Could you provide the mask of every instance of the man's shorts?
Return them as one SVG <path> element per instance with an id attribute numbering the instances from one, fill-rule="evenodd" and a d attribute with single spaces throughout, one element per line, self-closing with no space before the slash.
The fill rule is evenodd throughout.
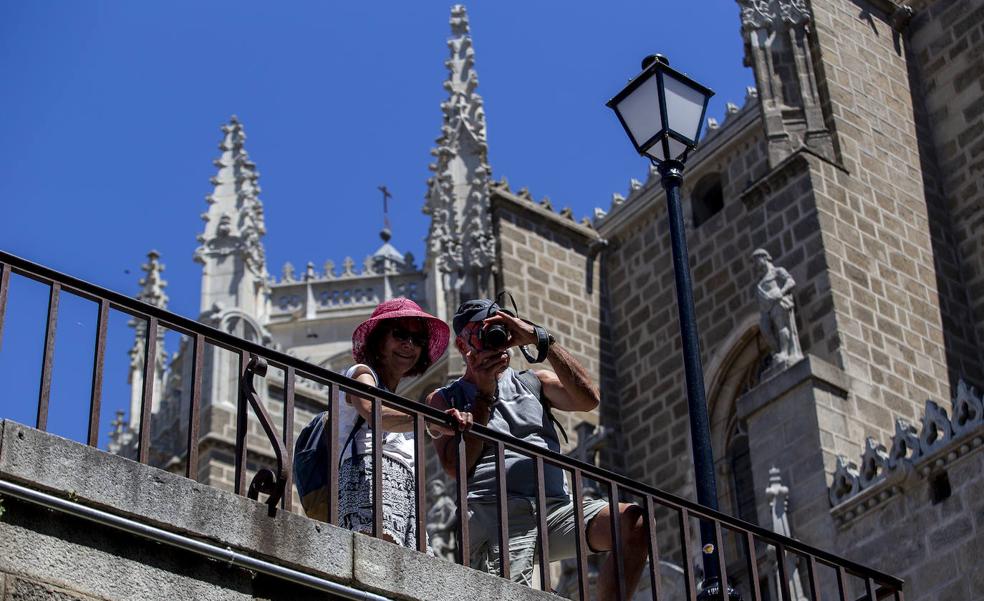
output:
<path id="1" fill-rule="evenodd" d="M 536 499 L 521 497 L 511 497 L 507 502 L 509 533 L 510 577 L 514 581 L 531 585 L 537 542 Z M 468 504 L 469 521 L 470 567 L 499 575 L 498 506 L 494 500 L 488 501 L 470 500 Z M 548 548 L 551 562 L 576 557 L 576 545 L 575 512 L 572 498 L 547 498 Z M 608 502 L 603 500 L 583 500 L 585 528 L 598 513 L 608 506 Z"/>

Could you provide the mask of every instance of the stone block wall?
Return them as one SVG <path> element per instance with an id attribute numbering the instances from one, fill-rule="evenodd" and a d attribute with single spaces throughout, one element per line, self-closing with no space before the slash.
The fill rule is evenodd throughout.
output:
<path id="1" fill-rule="evenodd" d="M 984 571 L 979 569 L 979 561 L 984 551 L 984 449 L 978 442 L 975 447 L 942 468 L 934 468 L 924 477 L 912 472 L 902 481 L 891 484 L 897 489 L 887 501 L 877 502 L 878 495 L 869 498 L 874 507 L 842 522 L 833 540 L 838 553 L 848 558 L 894 574 L 906 581 L 905 598 L 915 601 L 929 601 L 978 598 L 984 587 Z M 935 498 L 941 494 L 933 491 L 934 483 L 945 477 L 949 492 L 944 499 Z"/>
<path id="2" fill-rule="evenodd" d="M 912 91 L 919 102 L 915 105 L 926 195 L 930 206 L 937 260 L 938 276 L 951 385 L 962 377 L 972 379 L 982 372 L 981 341 L 984 334 L 984 307 L 980 299 L 984 283 L 984 251 L 976 234 L 984 220 L 981 200 L 984 196 L 984 56 L 980 49 L 984 39 L 984 3 L 979 0 L 931 0 L 914 3 L 915 12 L 905 31 Z"/>
<path id="3" fill-rule="evenodd" d="M 509 290 L 514 296 L 522 317 L 544 326 L 585 368 L 596 383 L 601 383 L 600 263 L 596 256 L 598 235 L 594 230 L 559 214 L 527 197 L 514 194 L 501 184 L 493 187 L 492 205 L 494 230 L 497 238 L 499 270 L 496 280 L 496 290 Z M 572 445 L 576 443 L 575 425 L 582 421 L 598 424 L 598 412 L 570 414 L 558 411 L 556 415 L 567 431 Z M 549 368 L 548 364 L 532 366 L 520 354 L 515 353 L 513 363 L 514 369 Z"/>
<path id="4" fill-rule="evenodd" d="M 462 598 L 521 600 L 558 597 L 385 542 L 286 512 L 269 515 L 266 505 L 9 421 L 0 421 L 0 481 L 53 496 L 72 506 L 81 506 L 221 549 L 223 560 L 210 560 L 198 552 L 155 542 L 140 534 L 84 519 L 66 508 L 47 509 L 30 498 L 4 489 L 0 530 L 0 600 L 47 599 L 70 601 L 188 598 L 207 600 L 336 599 L 334 595 L 302 587 L 256 565 L 246 570 L 244 558 L 260 560 L 348 588 L 348 598 L 366 593 L 407 600 L 450 601 Z"/>
<path id="5" fill-rule="evenodd" d="M 726 360 L 738 335 L 757 328 L 759 314 L 753 286 L 757 280 L 749 255 L 758 247 L 766 248 L 797 282 L 795 293 L 803 350 L 837 364 L 839 343 L 817 213 L 814 207 L 809 161 L 798 154 L 769 175 L 763 138 L 753 111 L 717 135 L 722 139 L 701 149 L 691 160 L 686 176 L 689 187 L 711 172 L 721 175 L 724 209 L 696 228 L 688 225 L 687 234 L 696 305 L 711 412 L 716 412 L 713 385 L 717 376 L 728 368 Z M 652 177 L 641 190 L 604 218 L 598 229 L 610 242 L 603 254 L 611 306 L 612 349 L 625 453 L 639 459 L 626 465 L 630 475 L 660 488 L 689 495 L 691 471 L 687 401 L 679 337 L 679 324 L 664 195 L 658 177 Z M 714 449 L 719 458 L 724 449 Z"/>
<path id="6" fill-rule="evenodd" d="M 872 384 L 870 389 L 857 390 L 858 403 L 878 406 L 866 420 L 865 427 L 884 439 L 891 430 L 893 415 L 915 420 L 921 408 L 916 398 L 950 398 L 949 384 L 932 243 L 923 184 L 905 53 L 887 15 L 872 3 L 858 3 L 847 0 L 814 0 L 811 4 L 814 27 L 815 60 L 819 63 L 829 124 L 835 134 L 838 166 L 818 162 L 813 169 L 814 187 L 836 315 L 842 341 L 844 369 L 859 381 Z"/>

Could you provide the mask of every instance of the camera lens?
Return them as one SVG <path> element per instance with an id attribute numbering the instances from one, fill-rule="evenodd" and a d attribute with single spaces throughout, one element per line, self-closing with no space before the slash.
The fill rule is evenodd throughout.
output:
<path id="1" fill-rule="evenodd" d="M 509 337 L 508 332 L 504 326 L 500 324 L 493 324 L 483 327 L 480 331 L 480 339 L 484 348 L 491 349 L 501 348 L 505 346 Z"/>

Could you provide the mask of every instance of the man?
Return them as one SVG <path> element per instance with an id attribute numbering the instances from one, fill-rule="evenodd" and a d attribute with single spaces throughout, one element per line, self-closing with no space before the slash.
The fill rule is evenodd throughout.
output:
<path id="1" fill-rule="evenodd" d="M 545 331 L 504 312 L 490 299 L 466 301 L 458 309 L 453 320 L 455 346 L 465 359 L 465 374 L 457 381 L 430 394 L 426 402 L 437 409 L 469 412 L 474 422 L 559 453 L 560 444 L 547 407 L 555 411 L 591 411 L 599 405 L 599 392 L 584 368 Z M 466 449 L 471 566 L 498 574 L 499 559 L 494 449 L 474 437 L 466 437 Z M 533 459 L 506 448 L 505 456 L 509 538 L 510 576 L 516 581 L 531 585 L 536 543 L 536 491 Z M 575 557 L 575 510 L 562 469 L 545 464 L 544 471 L 550 559 L 554 561 Z M 619 503 L 626 583 L 631 597 L 646 560 L 646 533 L 644 512 L 635 504 Z M 609 502 L 596 500 L 583 502 L 587 544 L 591 552 L 609 551 L 613 547 Z M 535 346 L 539 361 L 545 358 L 554 371 L 517 372 L 509 367 L 509 347 Z M 456 478 L 457 458 L 453 436 L 443 435 L 433 441 L 445 472 Z M 615 599 L 615 557 L 608 557 L 598 581 L 599 599 Z M 505 343 L 491 349 L 489 329 L 500 325 L 499 336 Z"/>

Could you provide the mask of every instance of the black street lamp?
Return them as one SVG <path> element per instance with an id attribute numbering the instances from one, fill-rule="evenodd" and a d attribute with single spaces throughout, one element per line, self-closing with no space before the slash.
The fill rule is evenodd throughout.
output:
<path id="1" fill-rule="evenodd" d="M 648 157 L 658 169 L 666 195 L 687 388 L 691 435 L 696 477 L 697 500 L 702 506 L 718 510 L 717 495 L 701 359 L 680 193 L 685 161 L 689 152 L 696 147 L 708 101 L 714 92 L 672 68 L 667 59 L 659 54 L 642 59 L 642 72 L 629 82 L 626 87 L 607 103 L 615 112 L 639 154 Z M 699 599 L 721 599 L 718 560 L 713 526 L 702 519 L 700 524 L 704 578 Z M 729 586 L 728 599 L 740 599 L 737 593 Z"/>

